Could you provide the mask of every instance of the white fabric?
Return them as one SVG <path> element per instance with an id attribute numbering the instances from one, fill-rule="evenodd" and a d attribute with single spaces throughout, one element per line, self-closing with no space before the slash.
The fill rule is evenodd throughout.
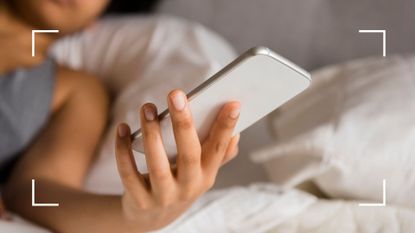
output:
<path id="1" fill-rule="evenodd" d="M 294 190 L 284 192 L 275 185 L 258 184 L 250 187 L 237 187 L 219 191 L 210 192 L 201 198 L 182 216 L 167 227 L 153 233 L 174 233 L 178 232 L 183 233 L 231 233 L 235 232 L 242 233 L 256 233 L 265 232 L 303 212 L 317 200 L 309 194 Z M 4 221 L 0 220 L 0 232 L 15 233 L 49 233 L 49 231 L 41 228 L 30 223 L 15 216 L 12 221 Z"/>
<path id="2" fill-rule="evenodd" d="M 299 214 L 316 201 L 316 198 L 308 194 L 295 190 L 283 191 L 275 185 L 267 184 L 258 184 L 247 187 L 240 187 L 232 188 L 220 191 L 214 191 L 207 194 L 202 198 L 185 214 L 168 227 L 156 232 L 161 233 L 173 233 L 177 232 L 184 233 L 231 233 L 235 232 L 242 233 L 248 233 L 265 232 Z"/>
<path id="3" fill-rule="evenodd" d="M 173 233 L 177 232 L 184 233 L 246 233 L 330 233 L 334 232 L 341 233 L 357 232 L 362 233 L 412 233 L 415 229 L 415 211 L 408 209 L 394 206 L 378 207 L 359 207 L 357 202 L 319 200 L 308 194 L 296 190 L 284 191 L 273 185 L 256 185 L 249 187 L 240 187 L 219 191 L 211 192 L 195 203 L 192 208 L 168 227 L 155 233 Z M 19 219 L 13 221 L 15 222 L 0 221 L 0 232 L 15 233 L 49 233 L 49 231 L 39 228 Z"/>
<path id="4" fill-rule="evenodd" d="M 359 207 L 357 202 L 335 201 L 319 200 L 306 209 L 300 214 L 289 220 L 272 228 L 266 233 L 352 233 L 411 233 L 415 231 L 415 212 L 410 209 L 395 206 L 377 207 Z"/>
<path id="5" fill-rule="evenodd" d="M 415 207 L 414 195 L 415 191 L 415 126 L 414 122 L 415 108 L 415 57 L 407 58 L 396 56 L 385 59 L 366 59 L 330 67 L 314 73 L 312 86 L 303 94 L 280 109 L 271 121 L 278 139 L 276 144 L 254 154 L 252 159 L 265 165 L 272 179 L 287 188 L 292 187 L 308 179 L 312 179 L 324 193 L 333 198 L 342 198 L 358 200 L 369 200 L 373 202 L 382 202 L 382 180 L 386 178 L 386 203 Z"/>

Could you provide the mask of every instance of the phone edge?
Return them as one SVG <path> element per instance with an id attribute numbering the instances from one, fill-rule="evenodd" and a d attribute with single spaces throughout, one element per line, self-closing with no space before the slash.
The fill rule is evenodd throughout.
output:
<path id="1" fill-rule="evenodd" d="M 189 101 L 190 101 L 202 90 L 208 87 L 217 81 L 221 77 L 226 77 L 221 75 L 228 72 L 234 69 L 236 65 L 245 60 L 253 56 L 259 55 L 263 55 L 268 56 L 285 65 L 289 68 L 296 72 L 300 74 L 311 82 L 311 77 L 310 73 L 306 71 L 294 63 L 287 59 L 277 54 L 267 47 L 263 46 L 258 46 L 249 49 L 227 65 L 188 93 L 186 95 Z M 141 128 L 131 134 L 131 140 L 133 141 L 142 136 Z M 161 112 L 158 116 L 158 120 L 160 121 L 169 115 L 169 111 L 167 107 L 165 110 Z"/>

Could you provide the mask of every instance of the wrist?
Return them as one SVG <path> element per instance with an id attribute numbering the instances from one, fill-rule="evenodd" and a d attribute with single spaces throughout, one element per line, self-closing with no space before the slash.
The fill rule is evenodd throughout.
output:
<path id="1" fill-rule="evenodd" d="M 126 233 L 143 233 L 156 229 L 150 229 L 150 227 L 145 225 L 149 224 L 144 222 L 147 222 L 143 220 L 144 216 L 143 215 L 139 216 L 139 215 L 135 209 L 135 205 L 132 201 L 128 195 L 125 194 L 121 196 L 119 205 L 120 207 L 120 215 L 122 219 L 122 223 L 125 229 L 127 230 Z"/>

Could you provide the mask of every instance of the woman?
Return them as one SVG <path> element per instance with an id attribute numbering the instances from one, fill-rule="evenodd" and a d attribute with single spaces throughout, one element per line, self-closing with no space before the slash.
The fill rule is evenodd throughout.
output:
<path id="1" fill-rule="evenodd" d="M 37 223 L 57 232 L 144 232 L 158 229 L 170 223 L 188 209 L 195 200 L 212 186 L 220 166 L 235 156 L 237 152 L 238 137 L 230 137 L 239 115 L 239 102 L 232 102 L 224 105 L 212 127 L 207 139 L 200 143 L 193 125 L 186 97 L 182 91 L 174 90 L 167 97 L 178 151 L 176 168 L 171 168 L 162 145 L 156 107 L 149 102 L 140 108 L 140 118 L 144 136 L 145 153 L 149 174 L 144 176 L 137 171 L 131 150 L 130 129 L 127 124 L 119 124 L 116 136 L 116 152 L 117 166 L 125 191 L 122 196 L 90 194 L 82 190 L 82 184 L 92 160 L 95 151 L 106 124 L 109 103 L 107 93 L 98 79 L 86 73 L 59 66 L 47 56 L 48 47 L 58 38 L 77 31 L 93 22 L 109 4 L 108 0 L 8 0 L 0 2 L 0 159 L 3 169 L 13 168 L 3 191 L 3 198 L 7 208 Z M 36 34 L 36 57 L 31 57 L 31 29 L 59 29 L 59 34 Z M 31 201 L 31 182 L 33 178 L 36 182 L 36 202 L 58 202 L 60 207 L 33 207 Z M 14 167 L 7 161 L 17 161 Z"/>

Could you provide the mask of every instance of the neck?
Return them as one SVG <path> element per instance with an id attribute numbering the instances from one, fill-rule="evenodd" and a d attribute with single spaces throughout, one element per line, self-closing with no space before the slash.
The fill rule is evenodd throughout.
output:
<path id="1" fill-rule="evenodd" d="M 31 33 L 33 26 L 27 23 L 18 16 L 18 15 L 8 1 L 2 1 L 0 0 L 0 32 L 2 33 L 17 34 L 27 32 Z M 56 38 L 48 35 L 43 35 L 49 38 L 51 43 L 56 40 Z"/>

